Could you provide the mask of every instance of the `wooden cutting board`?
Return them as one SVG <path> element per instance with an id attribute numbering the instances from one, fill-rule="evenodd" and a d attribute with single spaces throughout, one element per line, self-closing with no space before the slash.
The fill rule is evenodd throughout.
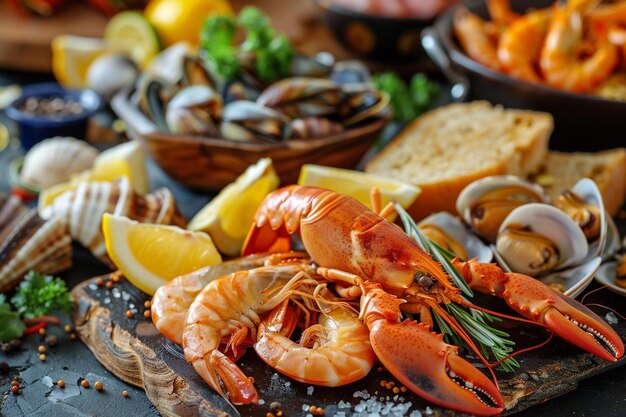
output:
<path id="1" fill-rule="evenodd" d="M 143 303 L 149 298 L 123 279 L 111 290 L 97 286 L 95 278 L 83 282 L 71 290 L 77 305 L 71 316 L 81 340 L 92 350 L 98 361 L 123 381 L 145 389 L 147 395 L 163 416 L 235 416 L 237 412 L 246 417 L 265 417 L 271 402 L 280 401 L 285 416 L 304 416 L 303 406 L 312 405 L 325 407 L 327 416 L 343 410 L 348 416 L 368 394 L 396 404 L 412 402 L 412 410 L 419 410 L 423 415 L 457 417 L 466 415 L 435 406 L 409 392 L 400 394 L 403 398 L 394 399 L 394 393 L 379 385 L 382 380 L 393 381 L 393 377 L 386 371 L 374 368 L 366 378 L 346 386 L 335 388 L 316 387 L 291 380 L 265 365 L 250 348 L 239 363 L 245 373 L 253 378 L 263 404 L 240 406 L 235 410 L 207 386 L 184 359 L 181 348 L 163 337 L 149 319 L 143 317 Z M 616 367 L 626 364 L 625 358 L 613 363 L 606 362 L 571 345 L 559 340 L 552 340 L 548 345 L 519 356 L 520 368 L 515 374 L 497 373 L 506 409 L 503 415 L 509 415 L 575 389 L 580 380 Z M 537 327 L 502 323 L 520 348 L 546 340 L 546 333 Z M 618 307 L 624 299 L 604 291 L 602 304 L 612 307 Z M 626 339 L 626 322 L 621 321 L 616 328 L 622 339 Z M 131 318 L 126 317 L 126 311 L 133 307 L 139 311 Z M 486 297 L 478 303 L 492 300 Z M 346 404 L 350 408 L 339 408 Z"/>
<path id="2" fill-rule="evenodd" d="M 60 10 L 52 18 L 44 18 L 27 15 L 22 15 L 13 10 L 5 1 L 0 1 L 0 67 L 17 70 L 40 72 L 51 72 L 51 54 L 50 43 L 53 38 L 62 34 L 69 34 L 92 37 L 101 37 L 107 21 L 106 16 L 89 6 L 83 1 L 73 2 Z"/>

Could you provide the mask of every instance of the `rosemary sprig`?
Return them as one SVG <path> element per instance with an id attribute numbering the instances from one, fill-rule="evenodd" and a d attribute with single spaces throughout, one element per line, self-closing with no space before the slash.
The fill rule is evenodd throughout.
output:
<path id="1" fill-rule="evenodd" d="M 454 302 L 450 302 L 445 305 L 448 311 L 474 340 L 484 356 L 489 359 L 492 355 L 496 361 L 504 360 L 513 350 L 514 342 L 508 339 L 509 334 L 491 326 L 486 322 L 499 322 L 501 319 L 485 312 L 469 307 L 460 305 Z M 466 296 L 473 297 L 473 293 L 461 275 L 452 264 L 451 260 L 455 258 L 455 254 L 426 238 L 419 230 L 412 218 L 399 204 L 395 204 L 396 210 L 399 214 L 408 236 L 415 240 L 418 245 L 436 260 L 441 263 L 445 271 Z M 440 315 L 433 311 L 432 313 L 436 323 L 448 342 L 458 345 L 462 343 L 462 338 Z M 520 364 L 513 358 L 508 358 L 499 365 L 502 369 L 509 372 L 514 371 Z"/>

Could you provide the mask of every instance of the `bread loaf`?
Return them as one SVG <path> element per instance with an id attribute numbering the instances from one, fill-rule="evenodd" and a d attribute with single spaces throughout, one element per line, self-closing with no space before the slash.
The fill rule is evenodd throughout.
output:
<path id="1" fill-rule="evenodd" d="M 365 171 L 371 173 L 411 182 L 419 186 L 423 191 L 408 212 L 418 220 L 434 212 L 443 210 L 455 213 L 455 199 L 463 188 L 476 179 L 492 175 L 507 174 L 526 176 L 538 170 L 547 154 L 549 137 L 553 129 L 553 118 L 547 113 L 519 110 L 511 110 L 492 105 L 484 100 L 475 102 L 451 104 L 429 112 L 410 124 L 381 152 L 366 165 Z"/>
<path id="2" fill-rule="evenodd" d="M 593 153 L 578 152 L 570 153 L 550 151 L 539 173 L 531 178 L 543 186 L 553 199 L 566 189 L 572 188 L 580 179 L 587 177 L 595 181 L 601 191 L 606 209 L 612 216 L 616 215 L 623 203 L 626 195 L 626 147 Z"/>

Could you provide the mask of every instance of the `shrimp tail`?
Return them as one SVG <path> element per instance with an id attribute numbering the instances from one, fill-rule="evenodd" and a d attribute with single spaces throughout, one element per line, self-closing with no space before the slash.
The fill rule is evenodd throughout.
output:
<path id="1" fill-rule="evenodd" d="M 259 400 L 258 394 L 252 382 L 234 362 L 218 350 L 215 350 L 211 352 L 210 363 L 212 367 L 221 379 L 229 395 L 230 401 L 234 404 L 244 404 L 253 403 L 257 404 Z M 211 384 L 210 385 L 224 397 L 223 393 Z"/>

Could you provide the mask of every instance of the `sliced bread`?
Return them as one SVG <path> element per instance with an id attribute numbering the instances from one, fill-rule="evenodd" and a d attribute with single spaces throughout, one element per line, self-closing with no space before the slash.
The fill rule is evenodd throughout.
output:
<path id="1" fill-rule="evenodd" d="M 556 198 L 561 192 L 574 186 L 577 181 L 585 177 L 590 178 L 596 182 L 603 196 L 606 210 L 613 216 L 617 214 L 623 203 L 626 196 L 626 148 L 619 148 L 593 153 L 574 152 L 570 153 L 550 151 L 539 173 L 531 178 L 543 186 L 552 198 Z"/>
<path id="2" fill-rule="evenodd" d="M 371 173 L 411 182 L 419 186 L 423 191 L 408 212 L 417 220 L 440 210 L 455 212 L 455 200 L 462 189 L 474 180 L 491 175 L 506 174 L 526 176 L 538 170 L 547 154 L 549 137 L 553 129 L 553 118 L 547 113 L 519 110 L 511 110 L 482 101 L 446 105 L 429 112 L 412 123 L 366 165 L 365 171 Z"/>

